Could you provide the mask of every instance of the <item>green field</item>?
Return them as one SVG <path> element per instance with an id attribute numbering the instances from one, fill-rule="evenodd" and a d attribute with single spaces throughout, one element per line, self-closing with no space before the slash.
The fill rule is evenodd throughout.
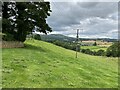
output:
<path id="1" fill-rule="evenodd" d="M 89 49 L 93 51 L 103 50 L 106 51 L 107 49 L 107 47 L 99 46 L 81 46 L 81 49 Z"/>
<path id="2" fill-rule="evenodd" d="M 26 46 L 25 48 L 3 49 L 2 52 L 2 60 L 3 74 L 2 80 L 3 88 L 53 88 L 100 88 L 117 88 L 118 86 L 118 62 L 117 58 L 110 58 L 104 57 L 92 56 L 85 54 L 80 53 L 78 54 L 78 58 L 75 58 L 75 52 L 71 50 L 68 50 L 63 48 L 46 42 L 34 40 L 28 40 L 25 42 Z"/>

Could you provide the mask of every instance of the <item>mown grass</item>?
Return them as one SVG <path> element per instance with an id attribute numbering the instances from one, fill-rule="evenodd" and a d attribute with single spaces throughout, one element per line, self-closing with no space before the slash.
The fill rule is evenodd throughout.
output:
<path id="1" fill-rule="evenodd" d="M 4 49 L 2 51 L 2 65 L 3 71 L 2 69 L 3 74 L 2 79 L 2 84 L 3 88 L 113 88 L 118 87 L 118 66 L 117 62 L 118 62 L 117 58 L 108 58 L 104 57 L 92 56 L 85 54 L 80 53 L 78 54 L 78 58 L 75 58 L 75 52 L 70 50 L 65 49 L 63 48 L 46 42 L 34 40 L 27 40 L 25 43 L 25 48 Z"/>

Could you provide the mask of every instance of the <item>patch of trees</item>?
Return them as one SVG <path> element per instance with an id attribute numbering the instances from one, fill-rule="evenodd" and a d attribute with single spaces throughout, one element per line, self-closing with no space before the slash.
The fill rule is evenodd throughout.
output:
<path id="1" fill-rule="evenodd" d="M 49 15 L 50 17 L 50 11 L 51 13 L 50 7 L 50 3 L 48 2 L 18 2 L 13 1 L 9 2 L 4 2 L 2 6 L 2 33 L 6 34 L 1 38 L 4 40 L 9 41 L 13 40 L 20 41 L 24 42 L 26 38 L 27 35 L 33 32 L 33 30 L 35 30 L 39 32 L 43 32 L 43 33 L 47 34 L 47 32 L 51 32 L 52 30 L 46 22 L 46 19 Z"/>
<path id="2" fill-rule="evenodd" d="M 120 42 L 115 42 L 114 44 L 109 47 L 108 48 L 105 52 L 104 50 L 93 51 L 89 49 L 82 49 L 81 52 L 87 54 L 98 56 L 102 56 L 113 57 L 120 57 Z"/>
<path id="3" fill-rule="evenodd" d="M 33 38 L 37 40 L 41 40 L 41 38 L 40 34 L 35 34 L 34 33 Z"/>
<path id="4" fill-rule="evenodd" d="M 93 51 L 89 49 L 81 49 L 81 52 L 86 54 L 98 56 L 105 56 L 105 51 L 100 49 L 101 50 L 95 51 Z"/>
<path id="5" fill-rule="evenodd" d="M 107 51 L 101 49 L 97 51 L 95 51 L 88 49 L 79 49 L 78 52 L 80 52 L 91 55 L 97 56 L 101 56 L 114 57 L 120 57 L 120 41 L 119 43 L 117 42 L 115 43 L 108 48 Z M 53 40 L 55 41 L 47 41 L 54 44 L 65 48 L 68 49 L 76 51 L 76 43 L 70 42 L 65 42 L 57 40 Z"/>
<path id="6" fill-rule="evenodd" d="M 63 47 L 67 49 L 74 50 L 75 52 L 76 48 L 76 44 L 71 42 L 65 42 L 57 40 L 53 40 L 55 41 L 47 41 L 50 42 L 56 45 Z"/>
<path id="7" fill-rule="evenodd" d="M 106 52 L 106 56 L 111 57 L 111 56 L 114 57 L 120 57 L 120 42 L 116 42 L 108 48 Z"/>
<path id="8" fill-rule="evenodd" d="M 47 41 L 49 42 L 62 47 L 68 49 L 76 51 L 76 43 L 70 42 L 65 42 L 57 40 L 53 40 L 55 41 Z M 78 52 L 81 52 L 87 54 L 99 56 L 104 56 L 105 55 L 105 51 L 103 50 L 93 51 L 89 49 L 80 49 L 79 47 Z M 80 45 L 79 46 L 80 48 Z"/>

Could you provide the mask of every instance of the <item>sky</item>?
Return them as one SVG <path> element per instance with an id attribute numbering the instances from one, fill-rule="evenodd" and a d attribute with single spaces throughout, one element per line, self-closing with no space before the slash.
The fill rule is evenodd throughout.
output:
<path id="1" fill-rule="evenodd" d="M 114 39 L 118 38 L 118 3 L 116 2 L 87 2 L 89 1 L 84 2 L 80 2 L 76 0 L 77 1 L 65 2 L 50 2 L 51 8 L 52 11 L 50 16 L 47 18 L 47 22 L 52 29 L 53 31 L 49 34 L 61 34 L 72 37 L 76 37 L 76 30 L 79 29 L 79 37 L 82 38 L 116 38 Z"/>

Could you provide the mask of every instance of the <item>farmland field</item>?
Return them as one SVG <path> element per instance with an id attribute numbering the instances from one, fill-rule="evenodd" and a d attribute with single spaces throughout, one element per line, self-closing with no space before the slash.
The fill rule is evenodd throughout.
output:
<path id="1" fill-rule="evenodd" d="M 108 47 L 112 45 L 114 43 L 110 42 L 105 42 L 97 40 L 97 41 L 82 41 L 82 44 L 85 44 L 85 46 L 81 46 L 81 49 L 89 49 L 93 51 L 97 51 L 101 49 L 102 50 L 106 51 Z M 93 44 L 96 42 L 97 44 L 97 46 L 93 46 Z"/>
<path id="2" fill-rule="evenodd" d="M 81 49 L 89 49 L 93 51 L 103 50 L 106 51 L 107 49 L 107 47 L 101 46 L 81 46 Z"/>
<path id="3" fill-rule="evenodd" d="M 46 42 L 35 40 L 28 40 L 25 42 L 25 46 L 24 48 L 4 49 L 2 51 L 2 65 L 3 71 L 2 69 L 3 74 L 2 79 L 2 87 L 5 88 L 117 88 L 118 86 L 118 59 L 116 58 L 109 58 L 105 57 L 93 56 L 85 54 L 80 53 L 78 54 L 78 58 L 75 58 L 75 52 L 71 50 L 68 50 L 63 48 Z"/>

